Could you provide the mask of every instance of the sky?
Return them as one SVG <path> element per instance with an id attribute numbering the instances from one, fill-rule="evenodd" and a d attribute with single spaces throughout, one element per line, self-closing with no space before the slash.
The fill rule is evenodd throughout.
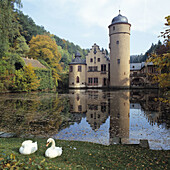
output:
<path id="1" fill-rule="evenodd" d="M 159 39 L 160 32 L 165 30 L 165 26 L 164 23 L 166 22 L 165 17 L 170 15 L 170 0 L 22 0 L 23 8 L 21 9 L 25 15 L 27 15 L 32 18 L 37 25 L 42 26 L 48 31 L 52 34 L 56 35 L 61 38 L 80 46 L 82 48 L 86 49 L 90 49 L 95 42 L 101 48 L 107 49 L 109 52 L 109 31 L 108 27 L 111 23 L 112 19 L 118 15 L 120 10 L 121 15 L 128 17 L 128 21 L 131 25 L 130 50 L 130 55 L 138 55 L 147 51 L 153 43 L 157 43 Z"/>

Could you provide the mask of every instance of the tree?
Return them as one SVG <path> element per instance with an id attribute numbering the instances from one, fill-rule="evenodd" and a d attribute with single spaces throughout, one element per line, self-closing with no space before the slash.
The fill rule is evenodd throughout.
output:
<path id="1" fill-rule="evenodd" d="M 15 43 L 15 48 L 14 46 L 16 53 L 17 53 L 21 56 L 25 56 L 29 51 L 29 47 L 26 42 L 25 38 L 23 36 L 19 36 L 15 41 L 14 45 Z"/>
<path id="2" fill-rule="evenodd" d="M 12 73 L 12 69 L 14 69 L 10 67 L 12 66 L 9 64 L 9 60 L 8 62 L 4 56 L 0 61 L 0 91 L 3 91 L 8 90 L 10 85 L 11 85 L 12 81 L 13 74 Z"/>
<path id="3" fill-rule="evenodd" d="M 160 87 L 162 88 L 166 88 L 170 87 L 170 27 L 170 16 L 165 17 L 165 18 L 167 21 L 168 22 L 164 24 L 168 27 L 164 32 L 161 32 L 161 37 L 165 38 L 164 39 L 164 44 L 155 52 L 157 53 L 152 54 L 148 61 L 150 62 L 154 62 L 152 63 L 157 66 L 157 69 L 160 74 L 154 76 L 154 80 L 159 83 Z"/>
<path id="4" fill-rule="evenodd" d="M 37 77 L 34 71 L 32 66 L 30 65 L 26 66 L 24 66 L 23 69 L 17 70 L 16 71 L 15 75 L 13 79 L 12 90 L 17 91 L 28 91 L 37 90 L 37 89 L 39 86 L 39 82 L 40 82 Z"/>
<path id="5" fill-rule="evenodd" d="M 39 86 L 39 82 L 40 82 L 37 77 L 34 71 L 32 66 L 30 65 L 26 66 L 25 65 L 23 69 L 24 71 L 24 75 L 25 81 L 27 85 L 27 91 L 37 90 L 37 89 Z"/>
<path id="6" fill-rule="evenodd" d="M 20 29 L 20 34 L 25 37 L 27 43 L 29 43 L 29 42 L 33 36 L 40 35 L 42 35 L 48 32 L 43 28 L 45 27 L 36 25 L 32 18 L 27 15 L 25 15 L 20 11 L 19 10 L 17 15 L 18 17 L 18 21 L 21 26 Z"/>
<path id="7" fill-rule="evenodd" d="M 19 34 L 19 26 L 17 21 L 16 14 L 17 7 L 21 7 L 21 0 L 1 0 L 0 3 L 0 57 L 4 56 L 7 51 L 8 53 L 10 43 L 12 42 L 14 37 L 18 34 Z"/>
<path id="8" fill-rule="evenodd" d="M 35 37 L 33 36 L 29 44 L 30 46 L 30 51 L 28 55 L 33 58 L 37 59 L 41 59 L 48 63 L 52 69 L 53 78 L 54 78 L 55 84 L 57 87 L 57 82 L 60 77 L 59 75 L 62 70 L 62 68 L 60 64 L 61 56 L 61 55 L 58 50 L 58 47 L 55 41 L 55 40 L 51 39 L 54 38 L 50 35 L 38 35 Z"/>

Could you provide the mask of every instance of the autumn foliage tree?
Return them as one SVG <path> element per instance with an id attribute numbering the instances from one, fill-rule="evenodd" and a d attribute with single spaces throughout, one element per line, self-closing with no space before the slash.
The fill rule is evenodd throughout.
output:
<path id="1" fill-rule="evenodd" d="M 155 75 L 154 78 L 155 81 L 158 82 L 161 88 L 169 88 L 170 86 L 170 40 L 169 42 L 170 38 L 170 16 L 165 17 L 165 18 L 167 21 L 168 22 L 164 24 L 168 27 L 164 32 L 161 32 L 161 37 L 164 38 L 164 44 L 157 50 L 155 54 L 152 54 L 148 61 L 151 62 L 153 62 L 154 66 L 155 64 L 159 73 L 160 71 L 160 74 Z"/>
<path id="2" fill-rule="evenodd" d="M 34 71 L 32 66 L 30 65 L 26 66 L 24 66 L 23 69 L 17 70 L 16 71 L 15 75 L 13 79 L 12 89 L 15 91 L 28 91 L 37 90 L 37 89 L 39 86 L 40 81 L 38 79 Z"/>
<path id="3" fill-rule="evenodd" d="M 52 37 L 52 35 L 37 35 L 35 38 L 34 35 L 29 43 L 30 49 L 28 56 L 37 59 L 41 59 L 48 63 L 52 69 L 53 78 L 55 82 L 55 83 L 57 87 L 57 82 L 60 78 L 60 76 L 59 75 L 62 70 L 61 64 L 60 66 L 61 55 L 58 50 L 58 47 L 55 41 Z"/>

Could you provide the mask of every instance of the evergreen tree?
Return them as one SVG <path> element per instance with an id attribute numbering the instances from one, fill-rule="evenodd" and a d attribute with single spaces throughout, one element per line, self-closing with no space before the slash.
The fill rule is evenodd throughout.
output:
<path id="1" fill-rule="evenodd" d="M 21 0 L 1 0 L 0 3 L 0 57 L 4 56 L 7 51 L 8 53 L 9 47 L 11 42 L 13 42 L 13 38 L 18 34 L 19 34 L 19 25 L 17 21 L 16 16 L 17 7 L 21 7 Z"/>
<path id="2" fill-rule="evenodd" d="M 15 47 L 14 47 L 17 54 L 18 52 L 19 56 L 25 56 L 29 51 L 29 47 L 26 42 L 25 38 L 23 36 L 19 36 L 15 41 Z"/>

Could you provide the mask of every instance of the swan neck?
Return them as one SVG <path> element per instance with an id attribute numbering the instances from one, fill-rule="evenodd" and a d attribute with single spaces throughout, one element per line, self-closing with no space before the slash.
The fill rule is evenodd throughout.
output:
<path id="1" fill-rule="evenodd" d="M 55 148 L 55 142 L 56 141 L 52 140 L 52 144 L 51 147 L 54 148 Z"/>

